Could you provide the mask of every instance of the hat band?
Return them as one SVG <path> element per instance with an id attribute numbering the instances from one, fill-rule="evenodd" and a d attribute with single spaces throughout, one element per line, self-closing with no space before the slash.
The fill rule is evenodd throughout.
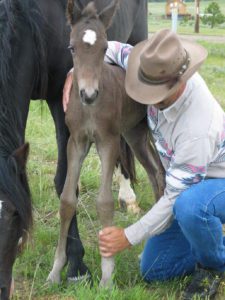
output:
<path id="1" fill-rule="evenodd" d="M 170 74 L 169 77 L 158 79 L 144 73 L 142 69 L 139 66 L 138 75 L 139 79 L 144 82 L 148 84 L 157 85 L 159 85 L 167 83 L 171 81 L 178 80 L 185 72 L 187 70 L 191 60 L 189 55 L 187 51 L 185 50 L 186 55 L 185 59 L 180 68 L 179 71 L 174 74 Z"/>

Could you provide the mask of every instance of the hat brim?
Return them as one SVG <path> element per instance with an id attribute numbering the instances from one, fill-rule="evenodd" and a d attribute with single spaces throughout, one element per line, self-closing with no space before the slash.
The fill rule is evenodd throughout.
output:
<path id="1" fill-rule="evenodd" d="M 125 81 L 125 86 L 127 94 L 133 99 L 143 104 L 156 104 L 162 101 L 173 94 L 177 89 L 181 82 L 185 82 L 199 69 L 201 65 L 207 57 L 207 50 L 199 44 L 180 38 L 180 40 L 183 46 L 189 54 L 190 58 L 190 62 L 187 69 L 175 84 L 171 86 L 168 85 L 168 83 L 160 84 L 151 84 L 141 81 L 138 75 L 139 71 L 140 61 L 140 57 L 145 46 L 149 41 L 147 40 L 141 42 L 134 47 L 129 55 L 128 64 Z"/>

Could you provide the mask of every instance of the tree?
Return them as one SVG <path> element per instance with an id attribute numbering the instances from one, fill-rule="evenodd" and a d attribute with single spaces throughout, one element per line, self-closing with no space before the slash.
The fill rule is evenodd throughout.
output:
<path id="1" fill-rule="evenodd" d="M 205 9 L 204 13 L 204 17 L 203 15 L 202 20 L 203 24 L 209 24 L 211 27 L 212 28 L 221 23 L 225 22 L 225 17 L 222 13 L 218 4 L 219 3 L 213 2 L 208 5 L 209 6 Z"/>

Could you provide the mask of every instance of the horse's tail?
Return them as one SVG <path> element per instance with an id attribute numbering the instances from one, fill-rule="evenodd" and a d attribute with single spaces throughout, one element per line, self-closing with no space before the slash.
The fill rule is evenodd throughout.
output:
<path id="1" fill-rule="evenodd" d="M 132 184 L 134 184 L 136 181 L 136 173 L 135 166 L 134 155 L 131 149 L 123 137 L 121 135 L 120 144 L 120 157 L 119 161 L 121 169 L 121 173 L 123 174 L 125 178 L 130 179 Z"/>

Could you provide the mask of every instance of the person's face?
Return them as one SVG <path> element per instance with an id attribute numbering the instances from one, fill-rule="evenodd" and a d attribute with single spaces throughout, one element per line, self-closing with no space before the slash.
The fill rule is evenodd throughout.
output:
<path id="1" fill-rule="evenodd" d="M 155 107 L 160 110 L 163 110 L 169 107 L 170 106 L 180 97 L 184 90 L 186 85 L 186 83 L 182 83 L 178 88 L 176 92 L 174 94 L 160 102 L 156 104 L 154 104 Z"/>

